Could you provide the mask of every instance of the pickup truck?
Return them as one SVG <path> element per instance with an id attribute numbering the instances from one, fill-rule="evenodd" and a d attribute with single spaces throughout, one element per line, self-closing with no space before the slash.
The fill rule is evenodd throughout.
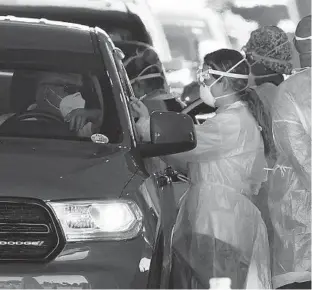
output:
<path id="1" fill-rule="evenodd" d="M 41 19 L 0 16 L 0 23 L 0 262 L 0 288 L 49 289 L 167 288 L 170 270 L 170 228 L 175 217 L 170 217 L 171 199 L 173 189 L 170 170 L 162 171 L 157 168 L 149 174 L 145 164 L 150 158 L 192 150 L 197 145 L 192 117 L 176 112 L 154 112 L 151 116 L 151 143 L 142 143 L 138 137 L 130 104 L 131 92 L 129 80 L 122 63 L 123 53 L 117 48 L 104 30 L 76 24 Z M 147 191 L 143 184 L 148 180 L 154 189 Z"/>

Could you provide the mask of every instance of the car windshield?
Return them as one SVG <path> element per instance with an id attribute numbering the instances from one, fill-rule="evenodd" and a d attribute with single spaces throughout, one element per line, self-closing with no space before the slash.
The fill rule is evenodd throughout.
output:
<path id="1" fill-rule="evenodd" d="M 91 142 L 91 136 L 98 133 L 107 136 L 106 142 L 118 144 L 121 140 L 120 125 L 112 90 L 112 86 L 102 59 L 94 54 L 53 51 L 42 51 L 10 49 L 4 50 L 0 50 L 0 136 L 35 138 L 62 139 L 71 140 L 83 140 Z"/>

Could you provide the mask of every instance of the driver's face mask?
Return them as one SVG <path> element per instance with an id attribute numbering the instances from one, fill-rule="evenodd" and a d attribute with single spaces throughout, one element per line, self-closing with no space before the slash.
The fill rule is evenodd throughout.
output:
<path id="1" fill-rule="evenodd" d="M 202 68 L 199 69 L 197 73 L 197 80 L 200 86 L 200 97 L 204 103 L 214 108 L 215 106 L 215 101 L 218 99 L 227 97 L 232 95 L 236 93 L 227 94 L 216 97 L 214 97 L 211 91 L 212 86 L 216 84 L 222 77 L 226 77 L 242 79 L 248 79 L 250 75 L 246 75 L 233 73 L 230 72 L 234 69 L 240 64 L 247 60 L 244 58 L 236 64 L 226 72 L 222 71 L 215 70 L 210 67 L 209 67 L 205 70 Z M 213 79 L 212 75 L 219 75 L 220 77 L 214 80 L 211 84 L 207 84 L 211 78 L 212 79 Z"/>
<path id="2" fill-rule="evenodd" d="M 76 109 L 83 108 L 85 107 L 85 101 L 82 97 L 81 93 L 79 92 L 74 93 L 66 95 L 63 89 L 61 93 L 60 91 L 50 87 L 45 87 L 42 100 L 37 100 L 38 105 L 39 109 L 40 107 L 44 107 L 44 109 L 50 109 L 55 112 L 59 114 L 64 118 L 67 114 Z M 40 102 L 41 104 L 43 106 L 40 106 Z"/>

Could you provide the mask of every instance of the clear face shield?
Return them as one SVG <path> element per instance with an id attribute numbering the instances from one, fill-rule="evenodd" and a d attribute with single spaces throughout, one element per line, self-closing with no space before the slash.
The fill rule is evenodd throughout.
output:
<path id="1" fill-rule="evenodd" d="M 214 79 L 214 80 L 212 84 L 208 85 L 211 87 L 223 77 L 237 78 L 244 79 L 248 79 L 248 75 L 239 74 L 233 73 L 230 72 L 240 64 L 246 60 L 244 59 L 240 60 L 237 64 L 227 71 L 226 72 L 222 71 L 215 70 L 210 67 L 206 69 L 203 68 L 203 66 L 198 69 L 197 74 L 197 81 L 199 85 L 204 86 L 208 86 L 207 82 L 208 80 L 213 79 Z M 219 78 L 215 79 L 213 77 L 212 75 L 216 75 L 220 76 Z"/>

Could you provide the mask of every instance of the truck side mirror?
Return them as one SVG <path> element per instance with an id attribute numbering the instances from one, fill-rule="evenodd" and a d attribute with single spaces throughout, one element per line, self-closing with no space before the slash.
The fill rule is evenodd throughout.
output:
<path id="1" fill-rule="evenodd" d="M 141 144 L 140 147 L 141 153 L 143 157 L 152 157 L 161 156 L 179 153 L 189 151 L 195 148 L 197 144 L 195 130 L 193 121 L 191 117 L 185 114 L 173 112 L 153 112 L 151 115 L 150 123 L 151 143 L 145 144 Z"/>

